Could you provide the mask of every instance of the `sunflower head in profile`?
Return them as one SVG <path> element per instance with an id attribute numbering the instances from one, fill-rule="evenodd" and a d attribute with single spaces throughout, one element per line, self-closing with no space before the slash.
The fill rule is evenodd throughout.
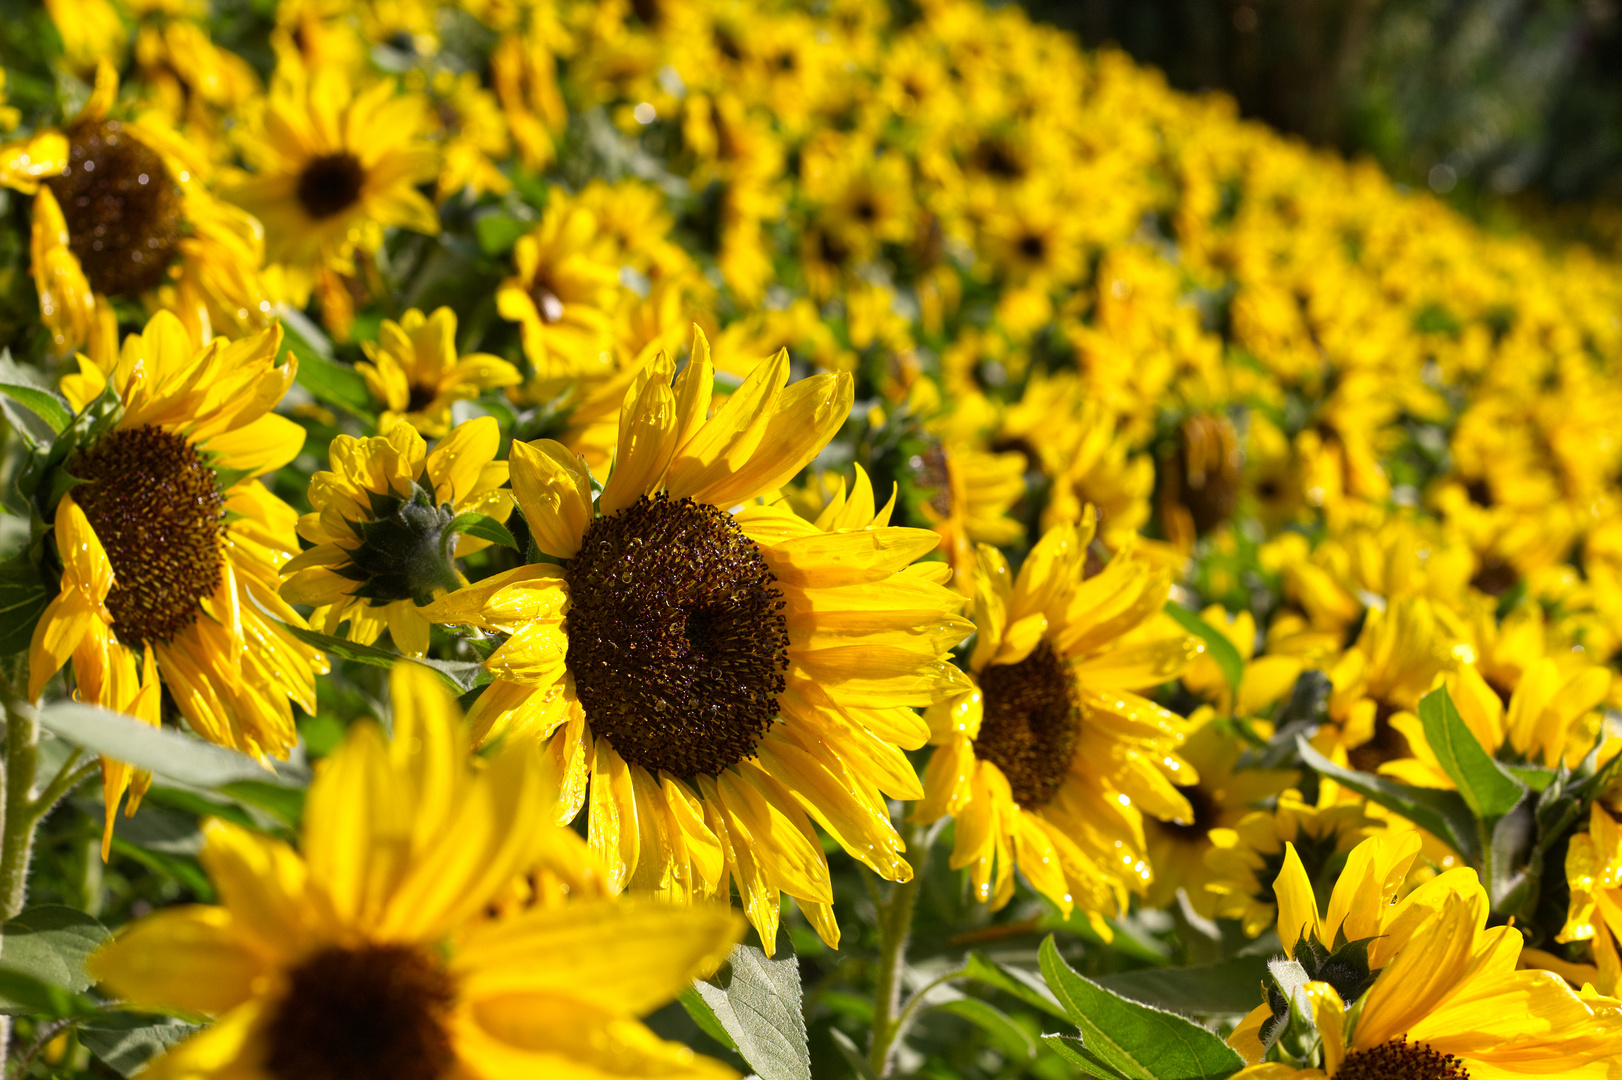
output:
<path id="1" fill-rule="evenodd" d="M 134 700 L 131 680 L 138 665 L 197 735 L 259 757 L 285 757 L 297 740 L 291 704 L 314 710 L 316 673 L 327 670 L 323 655 L 296 639 L 284 623 L 302 627 L 302 619 L 277 595 L 278 567 L 297 550 L 294 512 L 256 479 L 292 461 L 303 444 L 304 430 L 270 411 L 294 380 L 295 360 L 276 366 L 280 327 L 228 344 L 219 338 L 199 350 L 175 316 L 160 311 L 141 334 L 129 336 L 108 372 L 81 356 L 79 373 L 63 379 L 62 391 L 79 415 L 51 445 L 38 449 L 19 483 L 43 521 L 54 523 L 45 558 L 61 566 L 61 587 L 35 627 L 29 657 L 31 699 L 71 660 L 78 698 L 117 709 Z M 108 790 L 110 811 L 123 792 Z M 136 713 L 156 723 L 156 710 Z"/>
<path id="2" fill-rule="evenodd" d="M 422 437 L 408 424 L 398 423 L 388 435 L 359 439 L 339 434 L 330 447 L 331 470 L 314 474 L 308 494 L 313 510 L 298 520 L 298 534 L 314 545 L 283 565 L 282 598 L 291 603 L 313 605 L 312 626 L 331 635 L 347 620 L 350 640 L 370 645 L 387 626 L 396 647 L 409 656 L 423 657 L 429 644 L 430 623 L 417 613 L 419 607 L 465 584 L 455 559 L 486 547 L 492 538 L 513 544 L 502 525 L 512 512 L 512 497 L 505 489 L 509 467 L 493 460 L 500 444 L 499 424 L 489 416 L 459 425 L 429 453 Z"/>
<path id="3" fill-rule="evenodd" d="M 258 110 L 248 116 L 238 145 L 253 174 L 227 194 L 264 223 L 267 238 L 266 261 L 281 268 L 289 300 L 304 305 L 320 272 L 351 273 L 355 253 L 371 254 L 381 246 L 384 229 L 397 226 L 432 235 L 440 231 L 437 210 L 416 188 L 437 178 L 440 166 L 438 149 L 421 136 L 428 103 L 421 95 L 401 92 L 386 78 L 356 91 L 339 68 L 323 66 L 310 75 L 300 63 L 283 63 Z"/>
<path id="4" fill-rule="evenodd" d="M 411 663 L 390 672 L 393 740 L 371 721 L 357 723 L 311 784 L 300 848 L 218 819 L 206 823 L 202 860 L 223 902 L 168 908 L 134 922 L 91 958 L 90 970 L 111 992 L 141 1008 L 202 1014 L 215 1022 L 148 1065 L 145 1075 L 176 1080 L 451 1080 L 479 1076 L 598 1076 L 735 1080 L 731 1069 L 656 1037 L 637 1018 L 673 999 L 694 976 L 714 970 L 740 935 L 742 921 L 716 904 L 688 909 L 608 897 L 597 861 L 574 834 L 551 823 L 545 770 L 532 742 L 516 741 L 482 763 L 471 754 L 454 700 L 436 677 Z M 502 901 L 538 866 L 570 885 L 566 902 L 511 908 Z"/>
<path id="5" fill-rule="evenodd" d="M 1415 887 L 1408 877 L 1421 843 L 1413 832 L 1372 837 L 1353 849 L 1324 909 L 1292 845 L 1273 886 L 1279 898 L 1277 930 L 1288 956 L 1271 964 L 1266 997 L 1227 1039 L 1250 1064 L 1234 1076 L 1247 1080 L 1462 1080 L 1487 1078 L 1612 1075 L 1622 1048 L 1622 1003 L 1585 988 L 1579 993 L 1552 971 L 1517 969 L 1523 938 L 1514 926 L 1487 927 L 1490 901 L 1473 868 L 1451 870 Z M 1282 964 L 1294 973 L 1288 990 L 1278 983 Z"/>
<path id="6" fill-rule="evenodd" d="M 782 893 L 791 895 L 826 941 L 837 944 L 829 870 L 813 820 L 853 856 L 891 881 L 912 875 L 884 798 L 917 798 L 922 792 L 902 749 L 920 746 L 928 734 L 912 707 L 939 699 L 957 674 L 944 657 L 969 631 L 956 596 L 941 587 L 944 564 L 912 564 L 937 544 L 929 531 L 891 527 L 863 475 L 813 523 L 759 497 L 773 494 L 811 461 L 845 420 L 852 403 L 851 376 L 826 373 L 789 385 L 786 353 L 765 362 L 709 417 L 714 367 L 701 334 L 689 362 L 672 384 L 673 364 L 662 355 L 643 371 L 625 396 L 612 472 L 597 498 L 584 462 L 557 442 L 514 443 L 510 457 L 513 488 L 536 548 L 548 560 L 493 577 L 442 598 L 424 611 L 432 619 L 510 634 L 484 664 L 495 678 L 469 712 L 480 739 L 527 731 L 542 737 L 560 784 L 559 820 L 570 821 L 589 803 L 588 835 L 616 884 L 682 901 L 737 891 L 768 950 L 775 944 Z"/>
<path id="7" fill-rule="evenodd" d="M 1171 576 L 1124 550 L 1092 577 L 1084 577 L 1094 521 L 1089 514 L 1082 525 L 1052 528 L 1033 549 L 1016 576 L 996 548 L 980 545 L 975 598 L 977 636 L 969 665 L 973 685 L 931 709 L 927 716 L 935 749 L 925 775 L 926 796 L 916 812 L 925 823 L 950 813 L 957 819 L 952 867 L 968 867 L 975 896 L 1000 907 L 1012 897 L 1015 868 L 1068 915 L 1075 907 L 1107 934 L 1104 918 L 1124 907 L 1129 891 L 1142 892 L 1153 875 L 1145 854 L 1142 815 L 1191 823 L 1194 811 L 1175 785 L 1197 783 L 1196 770 L 1178 756 L 1186 722 L 1136 692 L 1175 678 L 1203 649 L 1198 639 L 1161 623 Z"/>
<path id="8" fill-rule="evenodd" d="M 489 354 L 476 353 L 458 357 L 455 341 L 457 322 L 454 310 L 443 306 L 427 316 L 417 309 L 407 310 L 398 321 L 383 319 L 376 340 L 361 343 L 369 361 L 356 364 L 374 398 L 384 405 L 379 427 L 386 431 L 403 421 L 429 437 L 441 437 L 449 430 L 451 406 L 457 401 L 475 398 L 485 389 L 513 386 L 521 382 L 521 374 L 509 363 Z"/>
<path id="9" fill-rule="evenodd" d="M 205 339 L 217 328 L 245 334 L 263 328 L 272 308 L 257 274 L 263 257 L 263 230 L 248 214 L 215 200 L 204 187 L 203 164 L 180 136 L 150 114 L 132 122 L 113 118 L 119 80 L 105 61 L 98 67 L 95 92 L 64 132 L 68 149 L 61 168 L 40 185 L 34 201 L 31 243 L 34 279 L 41 299 L 41 316 L 59 353 L 86 347 L 99 362 L 108 363 L 117 351 L 117 326 L 109 299 L 139 299 L 176 312 L 194 338 Z"/>

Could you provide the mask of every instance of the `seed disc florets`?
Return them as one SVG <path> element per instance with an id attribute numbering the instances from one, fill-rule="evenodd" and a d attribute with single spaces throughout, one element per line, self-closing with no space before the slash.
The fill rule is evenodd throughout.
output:
<path id="1" fill-rule="evenodd" d="M 1079 708 L 1065 664 L 1050 644 L 1042 641 L 1025 659 L 1015 664 L 988 666 L 980 676 L 984 712 L 980 728 L 973 745 L 976 756 L 997 765 L 1007 778 L 1015 801 L 1024 809 L 1036 809 L 1047 804 L 1057 792 L 1069 770 L 1079 734 Z"/>
<path id="2" fill-rule="evenodd" d="M 566 573 L 570 593 L 567 663 L 592 729 L 628 761 L 684 779 L 718 772 L 750 755 L 778 712 L 778 697 L 785 688 L 788 636 L 776 581 L 759 550 L 727 513 L 713 506 L 658 495 L 593 522 Z"/>
<path id="3" fill-rule="evenodd" d="M 201 600 L 219 588 L 222 566 L 223 502 L 215 474 L 185 437 L 151 425 L 114 431 L 76 454 L 68 463 L 68 473 L 84 481 L 71 492 L 106 551 L 116 581 L 106 601 L 118 639 L 129 647 L 168 641 L 194 622 Z"/>

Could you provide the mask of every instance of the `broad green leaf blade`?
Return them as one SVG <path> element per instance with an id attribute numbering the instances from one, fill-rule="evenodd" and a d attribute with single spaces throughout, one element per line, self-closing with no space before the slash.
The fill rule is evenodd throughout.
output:
<path id="1" fill-rule="evenodd" d="M 810 1080 L 810 1058 L 802 1009 L 798 962 L 792 954 L 769 958 L 757 947 L 739 944 L 713 979 L 694 983 L 694 988 L 761 1080 Z"/>
<path id="2" fill-rule="evenodd" d="M 1221 631 L 1207 623 L 1197 614 L 1169 600 L 1163 610 L 1188 631 L 1202 639 L 1208 654 L 1222 672 L 1236 698 L 1243 676 L 1243 661 L 1238 651 Z"/>
<path id="3" fill-rule="evenodd" d="M 379 667 L 388 668 L 399 662 L 415 663 L 433 670 L 458 694 L 471 690 L 482 668 L 478 663 L 443 661 L 408 657 L 373 646 L 360 644 L 305 628 L 284 624 L 287 631 L 301 640 L 340 658 Z"/>
<path id="4" fill-rule="evenodd" d="M 47 425 L 53 434 L 59 434 L 72 422 L 73 414 L 66 404 L 48 391 L 28 386 L 0 382 L 0 392 L 24 406 Z"/>
<path id="5" fill-rule="evenodd" d="M 141 1071 L 151 1059 L 200 1030 L 198 1026 L 172 1018 L 126 1013 L 114 1013 L 89 1019 L 77 1028 L 78 1039 L 102 1062 L 122 1076 L 129 1077 Z"/>
<path id="6" fill-rule="evenodd" d="M 282 777 L 245 754 L 218 746 L 170 728 L 152 727 L 131 717 L 83 703 L 61 701 L 38 709 L 39 724 L 57 736 L 79 746 L 187 786 L 209 789 L 244 780 L 288 784 L 296 782 L 292 777 Z"/>
<path id="7" fill-rule="evenodd" d="M 220 792 L 238 801 L 268 812 L 280 822 L 296 830 L 301 823 L 306 794 L 305 789 L 275 784 L 256 779 L 234 781 L 221 787 Z"/>
<path id="8" fill-rule="evenodd" d="M 730 1050 L 738 1051 L 735 1042 L 722 1025 L 709 1005 L 693 986 L 685 987 L 679 996 L 679 1002 L 701 1030 L 707 1035 Z"/>
<path id="9" fill-rule="evenodd" d="M 1035 1047 L 1028 1035 L 1016 1025 L 1004 1012 L 987 1002 L 973 997 L 964 997 L 935 1006 L 935 1009 L 955 1015 L 979 1027 L 1011 1061 L 1028 1060 L 1035 1058 Z"/>
<path id="10" fill-rule="evenodd" d="M 35 978 L 49 985 L 76 993 L 87 991 L 93 982 L 85 971 L 86 960 L 111 934 L 96 918 L 73 908 L 60 905 L 42 905 L 27 909 L 0 926 L 0 965 Z"/>
<path id="11" fill-rule="evenodd" d="M 1080 1039 L 1059 1034 L 1044 1034 L 1042 1038 L 1045 1046 L 1064 1060 L 1084 1073 L 1105 1080 L 1127 1080 L 1124 1076 L 1088 1050 Z"/>
<path id="12" fill-rule="evenodd" d="M 1453 781 L 1472 813 L 1478 818 L 1491 822 L 1506 815 L 1521 799 L 1528 787 L 1505 771 L 1480 744 L 1461 718 L 1445 686 L 1429 692 L 1420 699 L 1418 713 L 1427 740 L 1441 767 Z"/>
<path id="13" fill-rule="evenodd" d="M 517 542 L 505 525 L 490 515 L 474 513 L 465 513 L 456 516 L 447 527 L 448 532 L 465 534 L 504 546 L 515 551 L 519 550 Z"/>
<path id="14" fill-rule="evenodd" d="M 968 956 L 965 969 L 966 976 L 1009 993 L 1027 1004 L 1060 1019 L 1068 1019 L 1068 1014 L 1052 993 L 1036 976 L 1018 969 L 1003 967 L 976 951 Z"/>
<path id="15" fill-rule="evenodd" d="M 1094 981 L 1107 989 L 1124 997 L 1170 1011 L 1197 1016 L 1214 1016 L 1246 1013 L 1259 1003 L 1259 986 L 1268 973 L 1266 958 L 1262 956 L 1244 956 L 1215 964 L 1176 968 L 1151 969 L 1099 976 Z"/>
<path id="16" fill-rule="evenodd" d="M 1051 936 L 1043 941 L 1039 954 L 1041 968 L 1048 985 L 1073 1022 L 1081 1029 L 1085 1048 L 1130 1080 L 1222 1080 L 1241 1069 L 1245 1062 L 1216 1035 L 1180 1016 L 1122 998 L 1075 972 L 1062 958 Z"/>
<path id="17" fill-rule="evenodd" d="M 54 591 L 41 576 L 32 561 L 23 553 L 0 563 L 0 657 L 20 652 L 29 647 L 35 626 L 49 603 Z"/>
<path id="18" fill-rule="evenodd" d="M 1341 767 L 1314 749 L 1304 738 L 1298 737 L 1297 743 L 1304 762 L 1312 769 L 1420 826 L 1452 846 L 1474 865 L 1480 865 L 1482 854 L 1473 816 L 1463 797 L 1456 791 L 1415 787 Z"/>
<path id="19" fill-rule="evenodd" d="M 97 1004 L 89 998 L 46 982 L 32 975 L 9 968 L 0 962 L 0 1014 L 19 1015 L 50 1019 L 80 1015 L 93 1011 Z"/>

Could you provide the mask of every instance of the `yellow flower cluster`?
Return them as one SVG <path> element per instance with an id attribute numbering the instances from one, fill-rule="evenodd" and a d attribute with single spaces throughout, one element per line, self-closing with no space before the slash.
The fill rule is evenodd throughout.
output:
<path id="1" fill-rule="evenodd" d="M 981 0 L 827 0 L 279 0 L 251 33 L 183 0 L 48 0 L 61 102 L 1 108 L 0 183 L 23 201 L 38 317 L 5 374 L 7 507 L 31 522 L 3 568 L 27 622 L 0 635 L 27 663 L 7 724 L 33 724 L 66 697 L 134 716 L 148 740 L 177 728 L 275 767 L 338 711 L 350 734 L 316 766 L 296 848 L 238 823 L 210 822 L 200 857 L 220 901 L 138 918 L 93 957 L 89 972 L 117 999 L 213 1022 L 149 1076 L 272 1077 L 728 1076 L 638 1020 L 717 968 L 749 923 L 762 952 L 881 945 L 874 963 L 826 976 L 873 983 L 871 1067 L 885 1076 L 920 995 L 898 1013 L 904 946 L 921 883 L 959 874 L 971 914 L 931 951 L 1056 928 L 1111 956 L 1176 956 L 1282 950 L 1266 1004 L 1229 1009 L 1242 1077 L 1616 1075 L 1622 1068 L 1622 728 L 1622 433 L 1622 266 L 1595 254 L 1487 232 L 1427 195 L 1238 119 L 1230 101 L 1174 94 L 1159 75 Z M 160 770 L 136 740 L 104 749 L 104 860 Z M 391 736 L 357 715 L 387 699 Z"/>

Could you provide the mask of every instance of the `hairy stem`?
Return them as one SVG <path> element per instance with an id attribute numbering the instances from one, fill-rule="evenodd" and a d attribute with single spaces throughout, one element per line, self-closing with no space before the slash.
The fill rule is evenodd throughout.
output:
<path id="1" fill-rule="evenodd" d="M 927 850 L 917 845 L 919 831 L 910 825 L 903 825 L 901 835 L 914 865 L 914 874 L 909 881 L 891 885 L 887 898 L 878 898 L 878 927 L 880 939 L 870 1062 L 874 1072 L 881 1077 L 889 1075 L 891 1057 L 903 1018 L 900 1008 L 901 977 L 904 968 L 905 952 L 918 893 L 920 879 L 927 856 Z"/>

